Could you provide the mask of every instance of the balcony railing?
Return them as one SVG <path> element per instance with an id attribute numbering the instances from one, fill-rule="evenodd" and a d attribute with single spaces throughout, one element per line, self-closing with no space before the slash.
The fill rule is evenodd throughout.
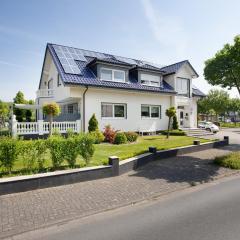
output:
<path id="1" fill-rule="evenodd" d="M 40 97 L 45 97 L 49 98 L 54 96 L 54 90 L 52 89 L 41 89 L 37 91 L 37 95 L 38 99 Z"/>

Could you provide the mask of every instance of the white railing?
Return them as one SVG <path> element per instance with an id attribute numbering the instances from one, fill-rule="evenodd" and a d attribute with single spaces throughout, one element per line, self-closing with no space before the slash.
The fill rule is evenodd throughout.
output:
<path id="1" fill-rule="evenodd" d="M 35 93 L 37 93 L 37 97 L 53 97 L 54 95 L 54 90 L 52 89 L 40 89 Z"/>
<path id="2" fill-rule="evenodd" d="M 61 133 L 65 133 L 69 130 L 67 129 L 71 129 L 75 132 L 77 132 L 77 121 L 75 122 L 53 122 L 52 124 L 52 128 L 55 129 Z M 43 125 L 43 132 L 44 134 L 49 133 L 50 123 L 48 122 L 44 122 Z"/>
<path id="3" fill-rule="evenodd" d="M 17 134 L 23 135 L 26 134 L 38 134 L 39 131 L 38 124 L 37 122 L 19 122 L 19 124 L 18 122 L 16 126 L 17 128 Z"/>
<path id="4" fill-rule="evenodd" d="M 49 128 L 50 124 L 49 122 L 45 122 L 42 120 L 37 121 L 39 122 L 17 122 L 14 115 L 12 122 L 11 121 L 12 134 L 13 136 L 22 135 L 29 135 L 34 134 L 41 135 L 48 134 L 49 132 Z M 68 122 L 53 122 L 52 125 L 53 130 L 55 129 L 61 133 L 68 133 L 66 132 L 70 129 L 77 133 L 81 132 L 81 120 L 76 120 L 78 121 Z"/>

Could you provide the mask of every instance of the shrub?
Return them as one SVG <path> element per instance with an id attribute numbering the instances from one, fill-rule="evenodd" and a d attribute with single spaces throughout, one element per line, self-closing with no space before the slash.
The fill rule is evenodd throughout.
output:
<path id="1" fill-rule="evenodd" d="M 76 164 L 76 162 L 78 154 L 78 148 L 77 141 L 75 137 L 68 137 L 68 138 L 64 140 L 65 144 L 64 143 L 66 151 L 65 152 L 65 156 L 66 160 L 71 168 L 73 168 Z"/>
<path id="2" fill-rule="evenodd" d="M 72 128 L 68 128 L 67 131 L 67 138 L 70 138 L 74 136 L 75 134 Z"/>
<path id="3" fill-rule="evenodd" d="M 223 156 L 217 157 L 214 159 L 214 163 L 223 167 L 234 169 L 240 169 L 240 152 L 236 152 Z"/>
<path id="4" fill-rule="evenodd" d="M 98 130 L 91 132 L 90 134 L 94 137 L 95 141 L 95 142 L 93 143 L 98 144 L 104 141 L 105 138 L 102 132 Z"/>
<path id="5" fill-rule="evenodd" d="M 177 118 L 176 113 L 173 117 L 173 121 L 172 126 L 173 130 L 177 130 L 179 127 Z"/>
<path id="6" fill-rule="evenodd" d="M 124 133 L 126 137 L 128 142 L 133 142 L 137 141 L 138 135 L 137 133 L 133 132 L 126 132 Z"/>
<path id="7" fill-rule="evenodd" d="M 23 162 L 24 168 L 29 171 L 33 170 L 34 168 L 34 166 L 37 161 L 37 157 L 38 153 L 37 154 L 36 146 L 32 140 L 25 141 L 23 140 L 19 140 L 18 142 L 19 156 Z"/>
<path id="8" fill-rule="evenodd" d="M 122 132 L 117 132 L 119 133 L 116 133 L 114 140 L 114 144 L 123 144 L 127 143 L 127 139 L 126 135 Z"/>
<path id="9" fill-rule="evenodd" d="M 98 130 L 98 122 L 96 118 L 96 116 L 97 115 L 93 114 L 89 121 L 88 131 L 91 132 Z"/>
<path id="10" fill-rule="evenodd" d="M 3 136 L 10 136 L 11 134 L 9 130 L 0 130 L 0 137 Z"/>
<path id="11" fill-rule="evenodd" d="M 171 130 L 170 132 L 169 130 L 169 135 L 174 136 L 186 136 L 186 133 L 184 131 L 180 130 Z M 167 135 L 168 133 L 168 131 L 166 130 L 159 132 L 164 135 Z"/>
<path id="12" fill-rule="evenodd" d="M 64 160 L 65 156 L 65 152 L 68 150 L 65 147 L 65 140 L 63 137 L 59 136 L 52 136 L 47 140 L 48 142 L 48 146 L 50 151 L 53 168 L 55 169 L 59 168 Z"/>
<path id="13" fill-rule="evenodd" d="M 17 144 L 17 140 L 9 137 L 2 137 L 0 143 L 0 160 L 1 166 L 7 170 L 8 172 L 12 172 L 11 171 L 17 158 L 18 153 Z"/>
<path id="14" fill-rule="evenodd" d="M 34 141 L 35 149 L 37 153 L 37 160 L 38 168 L 39 170 L 43 170 L 44 169 L 44 165 L 46 158 L 45 160 L 45 156 L 47 149 L 48 146 L 47 145 L 46 140 L 40 139 Z"/>
<path id="15" fill-rule="evenodd" d="M 115 136 L 117 132 L 117 131 L 112 128 L 111 129 L 111 125 L 106 125 L 108 126 L 105 126 L 103 134 L 105 138 L 105 141 L 108 142 L 113 143 L 114 141 Z"/>
<path id="16" fill-rule="evenodd" d="M 85 161 L 87 165 L 89 163 L 91 158 L 93 155 L 95 150 L 94 145 L 94 141 L 95 141 L 94 137 L 90 134 L 79 134 L 76 139 L 77 143 L 78 152 L 82 157 Z"/>

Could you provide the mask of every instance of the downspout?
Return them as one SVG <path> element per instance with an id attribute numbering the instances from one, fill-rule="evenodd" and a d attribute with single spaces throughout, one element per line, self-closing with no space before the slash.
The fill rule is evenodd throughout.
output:
<path id="1" fill-rule="evenodd" d="M 83 94 L 83 114 L 82 118 L 83 124 L 83 132 L 85 132 L 85 97 L 86 93 L 88 90 L 88 86 L 85 86 L 86 88 Z"/>

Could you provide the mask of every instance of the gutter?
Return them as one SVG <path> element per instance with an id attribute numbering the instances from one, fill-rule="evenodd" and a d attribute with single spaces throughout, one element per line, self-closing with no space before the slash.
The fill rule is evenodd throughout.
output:
<path id="1" fill-rule="evenodd" d="M 83 94 L 83 114 L 82 118 L 83 124 L 83 132 L 85 132 L 85 97 L 86 93 L 88 90 L 89 89 L 88 86 L 85 86 L 86 88 Z"/>

